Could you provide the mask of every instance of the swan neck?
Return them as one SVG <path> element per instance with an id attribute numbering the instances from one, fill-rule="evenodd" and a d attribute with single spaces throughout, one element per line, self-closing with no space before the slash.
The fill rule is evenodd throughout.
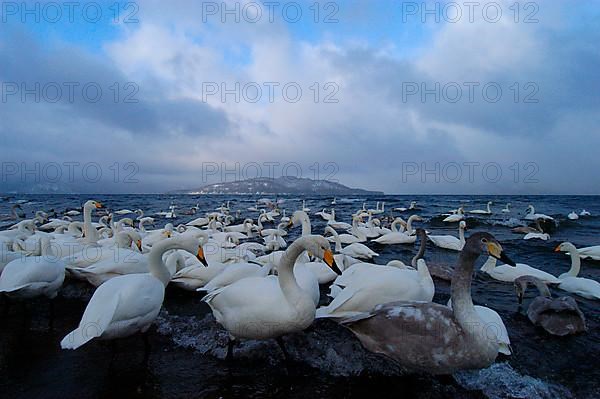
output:
<path id="1" fill-rule="evenodd" d="M 306 238 L 301 237 L 292 243 L 282 255 L 278 268 L 278 279 L 281 290 L 288 301 L 293 304 L 297 296 L 302 294 L 302 290 L 296 280 L 293 270 L 295 263 L 300 255 L 305 251 L 305 242 Z"/>
<path id="2" fill-rule="evenodd" d="M 309 220 L 307 216 L 303 217 L 301 222 L 302 224 L 302 236 L 306 236 L 311 235 L 311 225 Z"/>
<path id="3" fill-rule="evenodd" d="M 575 247 L 574 247 L 570 249 L 571 265 L 570 269 L 567 273 L 568 275 L 573 277 L 577 277 L 580 271 L 581 263 L 580 257 Z"/>
<path id="4" fill-rule="evenodd" d="M 331 232 L 334 238 L 335 242 L 335 251 L 339 253 L 342 249 L 341 239 L 340 239 L 339 235 L 335 229 L 331 228 L 329 231 Z"/>
<path id="5" fill-rule="evenodd" d="M 490 256 L 489 256 L 487 260 L 483 265 L 480 270 L 485 272 L 489 272 L 495 268 L 496 267 L 497 261 L 494 257 Z"/>
<path id="6" fill-rule="evenodd" d="M 426 241 L 425 234 L 421 235 L 420 234 L 419 240 L 420 238 L 420 244 L 418 252 L 413 258 L 411 261 L 411 265 L 415 268 L 417 267 L 417 263 L 418 259 L 420 259 L 424 257 L 424 255 L 426 247 Z"/>
<path id="7" fill-rule="evenodd" d="M 171 275 L 163 260 L 163 255 L 166 251 L 179 248 L 180 246 L 177 241 L 169 240 L 164 240 L 154 244 L 149 255 L 149 266 L 150 274 L 162 282 L 165 287 L 167 286 L 171 278 Z"/>
<path id="8" fill-rule="evenodd" d="M 93 210 L 89 207 L 84 206 L 84 219 L 83 228 L 85 236 L 85 242 L 90 243 L 95 243 L 98 241 L 97 230 L 93 227 L 92 222 L 92 218 L 91 214 Z"/>
<path id="9" fill-rule="evenodd" d="M 480 255 L 470 251 L 460 251 L 457 268 L 456 266 L 451 283 L 451 295 L 453 311 L 456 319 L 462 327 L 467 327 L 469 323 L 477 322 L 479 319 L 476 314 L 471 295 L 471 286 L 473 270 L 475 262 Z"/>

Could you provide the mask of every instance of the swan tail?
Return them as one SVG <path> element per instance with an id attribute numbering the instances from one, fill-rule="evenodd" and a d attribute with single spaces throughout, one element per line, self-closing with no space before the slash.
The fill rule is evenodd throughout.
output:
<path id="1" fill-rule="evenodd" d="M 19 285 L 17 286 L 4 288 L 0 288 L 0 293 L 6 293 L 8 294 L 17 292 L 21 290 L 29 287 L 33 284 L 29 283 L 28 283 L 26 284 Z"/>
<path id="2" fill-rule="evenodd" d="M 100 299 L 95 301 L 93 296 L 84 313 L 81 321 L 77 329 L 66 335 L 60 343 L 62 349 L 77 349 L 91 340 L 100 336 L 106 331 L 113 319 L 119 303 L 119 296 L 115 295 L 106 301 Z"/>
<path id="3" fill-rule="evenodd" d="M 374 316 L 375 314 L 376 313 L 366 312 L 345 312 L 349 314 L 337 321 L 342 325 L 347 324 L 349 324 L 363 320 L 368 319 Z"/>
<path id="4" fill-rule="evenodd" d="M 91 340 L 101 335 L 102 334 L 93 334 L 86 329 L 79 327 L 64 337 L 60 344 L 62 349 L 70 349 L 74 350 L 80 347 Z"/>
<path id="5" fill-rule="evenodd" d="M 354 311 L 332 312 L 326 307 L 321 307 L 316 310 L 315 318 L 322 318 L 339 319 L 343 319 L 355 317 L 364 313 L 362 312 Z"/>
<path id="6" fill-rule="evenodd" d="M 210 303 L 212 300 L 213 299 L 227 287 L 221 287 L 210 292 L 201 299 L 202 301 L 208 303 L 210 306 Z M 205 289 L 205 287 L 201 288 L 200 288 L 196 291 L 204 291 Z"/>

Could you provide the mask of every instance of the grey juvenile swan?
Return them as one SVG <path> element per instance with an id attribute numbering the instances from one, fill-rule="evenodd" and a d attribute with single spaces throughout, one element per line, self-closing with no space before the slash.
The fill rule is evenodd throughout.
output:
<path id="1" fill-rule="evenodd" d="M 519 300 L 519 304 L 521 304 L 528 284 L 532 284 L 536 286 L 539 291 L 540 295 L 533 299 L 528 308 L 527 313 L 529 320 L 535 325 L 541 327 L 550 334 L 560 336 L 564 336 L 581 332 L 585 332 L 587 328 L 584 315 L 579 308 L 576 301 L 572 297 L 566 296 L 553 299 L 549 290 L 545 282 L 533 276 L 521 276 L 514 281 L 515 287 Z"/>
<path id="2" fill-rule="evenodd" d="M 399 363 L 404 370 L 437 374 L 450 374 L 463 369 L 477 369 L 489 366 L 496 358 L 499 346 L 497 340 L 487 338 L 486 331 L 490 326 L 483 322 L 476 312 L 471 297 L 471 282 L 475 261 L 484 253 L 499 258 L 508 264 L 515 265 L 502 251 L 502 247 L 490 233 L 480 232 L 474 234 L 467 239 L 456 266 L 451 285 L 451 293 L 453 309 L 433 302 L 414 302 L 400 301 L 377 306 L 373 311 L 345 319 L 341 322 L 354 333 L 368 350 L 388 356 Z"/>

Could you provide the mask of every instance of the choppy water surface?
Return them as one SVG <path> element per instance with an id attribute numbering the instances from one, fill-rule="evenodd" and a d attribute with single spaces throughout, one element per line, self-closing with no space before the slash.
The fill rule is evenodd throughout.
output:
<path id="1" fill-rule="evenodd" d="M 564 338 L 552 337 L 533 327 L 517 303 L 512 284 L 496 282 L 481 273 L 476 273 L 473 286 L 474 303 L 491 307 L 501 315 L 508 329 L 514 352 L 512 356 L 499 356 L 495 365 L 483 371 L 458 373 L 455 377 L 399 376 L 392 362 L 364 351 L 351 334 L 331 321 L 317 321 L 308 331 L 284 338 L 295 363 L 285 364 L 275 342 L 246 342 L 237 348 L 235 362 L 223 361 L 227 337 L 197 295 L 169 288 L 163 310 L 151 334 L 152 351 L 148 362 L 144 363 L 144 344 L 138 336 L 119 341 L 114 349 L 109 342 L 93 342 L 75 351 L 62 351 L 58 345 L 63 336 L 76 327 L 92 290 L 82 283 L 67 282 L 56 301 L 54 322 L 51 326 L 49 301 L 41 299 L 12 305 L 7 314 L 0 315 L 0 397 L 109 397 L 124 396 L 157 397 L 350 397 L 409 395 L 413 397 L 583 397 L 600 397 L 600 342 L 598 302 L 575 297 L 586 316 L 589 330 L 586 334 Z M 366 200 L 368 208 L 375 208 L 375 201 L 386 201 L 386 209 L 407 205 L 412 199 L 419 202 L 418 214 L 425 218 L 424 226 L 431 232 L 456 234 L 456 226 L 443 223 L 439 215 L 462 204 L 467 209 L 484 209 L 488 200 L 494 201 L 492 216 L 468 216 L 469 232 L 486 229 L 497 237 L 511 258 L 558 275 L 568 270 L 570 263 L 568 256 L 552 252 L 555 245 L 568 240 L 578 246 L 600 245 L 600 197 L 576 196 L 382 196 L 337 198 L 336 220 L 350 222 L 350 217 Z M 181 212 L 198 203 L 202 212 L 213 210 L 228 199 L 233 210 L 242 209 L 242 217 L 257 217 L 247 210 L 260 197 L 163 195 L 93 195 L 110 210 L 142 208 L 148 216 L 167 209 L 173 202 Z M 20 202 L 29 216 L 36 210 L 55 210 L 78 209 L 90 196 L 69 195 L 4 197 L 0 203 L 0 215 L 7 215 L 13 203 Z M 536 212 L 556 217 L 558 224 L 549 241 L 524 241 L 521 235 L 511 234 L 510 227 L 519 224 L 529 203 L 535 204 Z M 408 260 L 414 253 L 413 246 L 399 245 L 384 246 L 368 243 L 380 256 L 376 263 L 385 263 L 392 259 Z M 457 254 L 435 248 L 429 242 L 425 256 L 428 261 L 454 262 Z M 600 262 L 583 260 L 581 276 L 600 281 Z M 305 197 L 312 213 L 330 206 L 331 197 Z M 444 304 L 449 297 L 449 284 L 436 280 L 436 301 Z M 301 198 L 283 197 L 289 215 L 301 206 Z M 567 213 L 587 209 L 592 215 L 573 221 L 567 219 Z M 324 221 L 312 216 L 313 233 L 323 233 Z M 181 215 L 173 223 L 185 223 L 196 216 Z M 499 211 L 510 201 L 513 211 L 507 216 Z M 288 241 L 298 236 L 301 228 L 294 228 Z M 157 218 L 157 227 L 167 220 Z M 555 296 L 566 293 L 552 289 Z"/>

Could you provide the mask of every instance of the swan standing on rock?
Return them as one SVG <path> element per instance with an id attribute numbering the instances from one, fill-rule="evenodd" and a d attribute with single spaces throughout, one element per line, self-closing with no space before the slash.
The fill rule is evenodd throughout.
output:
<path id="1" fill-rule="evenodd" d="M 398 362 L 401 367 L 407 370 L 435 374 L 451 374 L 459 370 L 484 368 L 493 363 L 497 356 L 499 348 L 498 341 L 489 339 L 487 332 L 488 327 L 475 310 L 471 296 L 471 283 L 474 265 L 478 257 L 486 253 L 501 259 L 508 264 L 514 263 L 503 253 L 501 245 L 490 233 L 480 232 L 470 236 L 460 254 L 451 285 L 451 297 L 454 309 L 432 302 L 427 303 L 403 301 L 384 304 L 376 307 L 373 311 L 345 319 L 341 322 L 354 333 L 368 350 L 385 355 Z"/>
<path id="2" fill-rule="evenodd" d="M 247 278 L 208 294 L 203 299 L 211 308 L 216 319 L 230 334 L 232 338 L 228 347 L 228 359 L 233 355 L 233 339 L 257 339 L 261 340 L 281 337 L 283 335 L 303 330 L 312 324 L 315 317 L 315 304 L 311 294 L 300 287 L 294 274 L 294 265 L 296 260 L 304 251 L 308 251 L 328 264 L 336 273 L 341 274 L 336 264 L 328 241 L 320 236 L 309 235 L 298 238 L 287 249 L 283 255 L 277 268 L 278 276 L 272 276 L 261 278 Z"/>
<path id="3" fill-rule="evenodd" d="M 41 256 L 31 256 L 27 257 L 23 256 L 8 263 L 0 276 L 0 293 L 4 293 L 10 297 L 21 298 L 31 298 L 41 296 L 45 296 L 49 298 L 55 298 L 65 278 L 65 263 L 56 256 L 52 251 L 50 238 L 46 236 L 41 238 L 40 242 L 41 248 Z"/>
<path id="4" fill-rule="evenodd" d="M 563 336 L 587 331 L 587 328 L 584 315 L 573 298 L 565 296 L 553 300 L 547 285 L 541 280 L 532 276 L 522 276 L 515 280 L 515 289 L 518 296 L 519 304 L 522 304 L 524 294 L 529 284 L 535 285 L 539 291 L 540 295 L 535 298 L 530 304 L 527 311 L 528 318 L 534 325 L 542 327 L 545 331 L 552 335 Z"/>
<path id="5" fill-rule="evenodd" d="M 329 305 L 317 309 L 317 318 L 340 318 L 347 317 L 372 310 L 376 305 L 399 300 L 416 301 L 424 301 L 428 302 L 433 299 L 435 288 L 433 281 L 424 260 L 419 258 L 416 262 L 417 270 L 406 268 L 373 265 L 364 267 L 360 263 L 352 266 L 339 277 L 334 284 L 342 288 L 341 292 L 331 289 L 335 296 L 333 300 Z"/>
<path id="6" fill-rule="evenodd" d="M 580 257 L 575 246 L 569 242 L 565 242 L 555 248 L 555 252 L 569 252 L 571 259 L 571 267 L 569 271 L 559 276 L 560 283 L 558 288 L 581 296 L 590 299 L 600 299 L 600 283 L 594 280 L 585 278 L 577 277 L 579 273 L 581 264 Z"/>
<path id="7" fill-rule="evenodd" d="M 61 343 L 62 349 L 76 349 L 95 338 L 104 339 L 112 339 L 126 337 L 139 332 L 145 333 L 160 311 L 164 299 L 165 289 L 171 279 L 171 275 L 162 259 L 163 254 L 167 251 L 173 249 L 182 249 L 195 254 L 200 261 L 206 264 L 203 253 L 203 249 L 198 240 L 187 237 L 176 237 L 158 242 L 153 247 L 149 255 L 149 274 L 132 274 L 114 278 L 99 287 L 94 293 L 86 308 L 78 328 L 65 336 Z"/>
<path id="8" fill-rule="evenodd" d="M 462 220 L 459 224 L 459 239 L 451 235 L 443 235 L 439 236 L 433 235 L 429 235 L 428 238 L 437 246 L 441 248 L 458 251 L 462 250 L 465 244 L 465 239 L 464 232 L 466 228 L 466 222 Z"/>

